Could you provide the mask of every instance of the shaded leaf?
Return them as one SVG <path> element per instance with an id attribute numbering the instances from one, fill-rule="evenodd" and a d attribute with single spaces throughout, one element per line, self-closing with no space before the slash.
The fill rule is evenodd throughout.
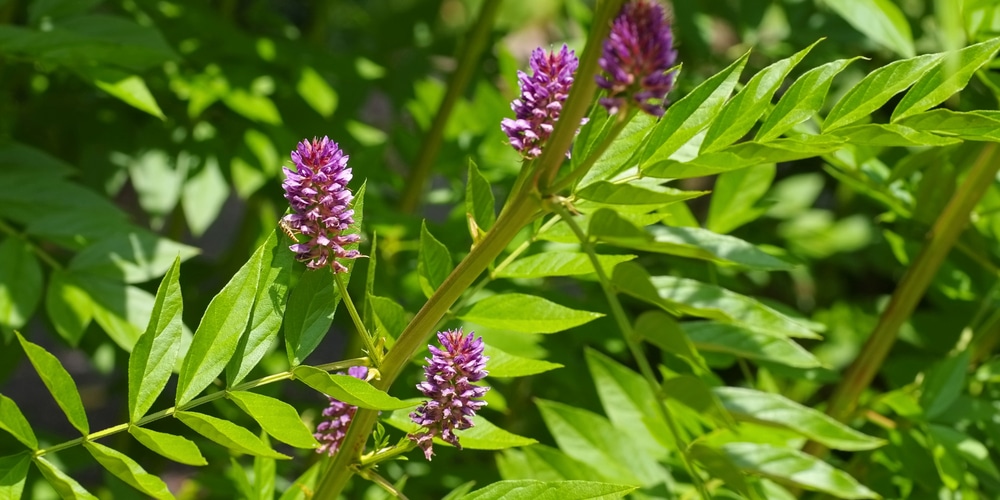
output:
<path id="1" fill-rule="evenodd" d="M 721 447 L 721 451 L 738 467 L 748 473 L 755 474 L 784 483 L 810 490 L 823 492 L 838 498 L 853 499 L 871 499 L 880 498 L 877 494 L 858 482 L 847 473 L 834 468 L 822 460 L 796 450 L 755 443 L 727 443 Z"/>
<path id="2" fill-rule="evenodd" d="M 690 341 L 701 351 L 731 354 L 749 359 L 772 362 L 798 368 L 817 368 L 823 365 L 818 359 L 791 339 L 769 335 L 736 325 L 711 321 L 690 321 L 680 324 Z"/>
<path id="3" fill-rule="evenodd" d="M 146 330 L 136 343 L 129 358 L 128 377 L 128 405 L 130 422 L 135 422 L 147 412 L 164 388 L 175 366 L 182 330 L 182 319 L 183 305 L 179 279 L 180 258 L 176 257 L 173 265 L 166 273 L 158 289 L 152 314 Z"/>
<path id="4" fill-rule="evenodd" d="M 279 498 L 279 500 L 308 500 L 312 498 L 318 474 L 324 464 L 321 462 L 316 462 L 294 481 Z"/>
<path id="5" fill-rule="evenodd" d="M 107 238 L 87 247 L 75 255 L 68 266 L 70 270 L 95 274 L 126 283 L 142 283 L 162 276 L 171 266 L 178 255 L 182 262 L 200 253 L 197 248 L 175 242 L 146 231 L 134 231 L 129 233 L 120 233 L 115 236 Z"/>
<path id="6" fill-rule="evenodd" d="M 766 208 L 755 206 L 769 189 L 776 173 L 776 166 L 772 164 L 722 173 L 716 179 L 705 225 L 708 230 L 721 234 L 726 234 L 741 226 L 758 218 L 766 212 Z"/>
<path id="7" fill-rule="evenodd" d="M 89 426 L 86 414 L 76 385 L 72 378 L 56 357 L 40 346 L 26 340 L 19 332 L 15 332 L 17 338 L 37 373 L 59 406 L 63 410 L 71 424 L 83 435 L 89 434 Z"/>
<path id="8" fill-rule="evenodd" d="M 561 481 L 547 482 L 528 480 L 516 480 L 514 481 L 499 481 L 464 496 L 462 500 L 578 500 L 607 500 L 621 498 L 638 488 L 632 486 L 584 481 Z"/>
<path id="9" fill-rule="evenodd" d="M 689 363 L 692 367 L 705 373 L 710 371 L 694 344 L 679 323 L 672 317 L 660 311 L 646 311 L 635 321 L 634 332 L 637 336 L 648 341 L 663 350 L 679 357 Z"/>
<path id="10" fill-rule="evenodd" d="M 1000 47 L 1000 38 L 994 38 L 987 41 L 966 47 L 952 54 L 945 54 L 943 60 L 933 69 L 924 75 L 903 97 L 897 105 L 890 120 L 895 121 L 922 112 L 944 101 L 965 87 L 974 73 L 993 59 Z"/>
<path id="11" fill-rule="evenodd" d="M 363 408 L 381 410 L 391 410 L 411 407 L 412 403 L 398 399 L 376 388 L 367 382 L 347 375 L 330 374 L 315 367 L 302 365 L 293 369 L 294 378 L 314 389 L 329 396 L 352 405 Z"/>
<path id="12" fill-rule="evenodd" d="M 46 305 L 46 311 L 57 333 L 71 345 L 76 347 L 93 317 L 93 309 L 92 302 L 86 291 L 81 288 L 73 278 L 72 274 L 62 270 L 54 270 L 50 275 L 45 299 Z"/>
<path id="13" fill-rule="evenodd" d="M 176 418 L 196 432 L 209 439 L 231 450 L 256 456 L 261 456 L 279 459 L 287 459 L 291 458 L 272 449 L 251 432 L 246 429 L 226 420 L 199 413 L 187 411 L 179 411 L 175 413 Z"/>
<path id="14" fill-rule="evenodd" d="M 923 381 L 923 389 L 920 399 L 920 406 L 924 408 L 924 414 L 926 418 L 933 419 L 943 414 L 957 399 L 962 394 L 971 357 L 970 350 L 966 350 L 959 354 L 948 357 L 932 368 Z"/>
<path id="15" fill-rule="evenodd" d="M 35 312 L 42 294 L 43 277 L 41 266 L 27 243 L 22 239 L 15 237 L 9 237 L 0 242 L 0 325 L 12 329 L 22 328 Z"/>
<path id="16" fill-rule="evenodd" d="M 603 316 L 603 314 L 571 309 L 536 296 L 516 293 L 507 293 L 488 297 L 477 302 L 457 315 L 462 320 L 487 327 L 529 333 L 553 333 L 573 328 Z"/>

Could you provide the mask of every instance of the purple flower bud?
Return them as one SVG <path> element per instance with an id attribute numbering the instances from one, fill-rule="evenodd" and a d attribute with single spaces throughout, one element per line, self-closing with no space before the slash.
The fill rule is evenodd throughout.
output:
<path id="1" fill-rule="evenodd" d="M 361 256 L 357 250 L 345 250 L 345 246 L 360 241 L 359 233 L 346 234 L 353 222 L 353 210 L 349 208 L 354 195 L 347 186 L 352 177 L 352 170 L 347 165 L 349 157 L 325 136 L 321 139 L 303 140 L 291 154 L 296 170 L 283 168 L 286 178 L 282 185 L 293 212 L 282 219 L 282 224 L 293 232 L 307 236 L 308 242 L 292 244 L 289 248 L 295 253 L 298 260 L 305 262 L 310 269 L 319 269 L 331 265 L 335 272 L 346 272 L 347 268 L 335 259 L 353 259 Z"/>
<path id="2" fill-rule="evenodd" d="M 510 144 L 526 158 L 531 159 L 538 157 L 542 151 L 542 147 L 552 132 L 561 112 L 563 103 L 567 98 L 579 61 L 573 52 L 565 44 L 559 52 L 546 53 L 541 47 L 532 52 L 529 63 L 533 71 L 533 75 L 518 71 L 521 93 L 520 98 L 512 101 L 511 108 L 515 113 L 516 119 L 504 118 L 501 123 L 501 129 L 508 135 Z M 587 123 L 585 118 L 580 125 Z"/>
<path id="3" fill-rule="evenodd" d="M 329 406 L 321 412 L 325 420 L 317 426 L 314 436 L 320 442 L 320 446 L 316 449 L 317 453 L 326 453 L 330 456 L 334 455 L 341 445 L 346 435 L 348 427 L 358 408 L 328 396 L 329 400 Z M 362 380 L 366 379 L 368 372 L 368 368 L 363 366 L 353 366 L 348 369 L 349 375 Z"/>
<path id="4" fill-rule="evenodd" d="M 429 346 L 432 357 L 426 359 L 425 380 L 416 386 L 430 400 L 421 404 L 410 416 L 413 421 L 425 428 L 422 432 L 410 434 L 409 438 L 419 444 L 428 460 L 433 456 L 432 439 L 437 436 L 461 450 L 458 438 L 454 431 L 473 427 L 472 416 L 487 403 L 476 399 L 484 396 L 490 387 L 475 386 L 471 383 L 483 379 L 487 374 L 485 367 L 488 357 L 483 355 L 484 345 L 482 338 L 473 339 L 473 331 L 465 337 L 460 329 L 437 333 L 443 349 Z"/>
<path id="5" fill-rule="evenodd" d="M 603 53 L 598 62 L 607 75 L 597 75 L 596 80 L 598 85 L 608 90 L 608 96 L 599 101 L 613 114 L 629 104 L 629 97 L 644 111 L 655 116 L 662 116 L 667 103 L 666 96 L 673 86 L 675 74 L 665 72 L 676 63 L 676 53 L 672 47 L 672 34 L 662 6 L 655 0 L 632 0 L 623 5 L 619 14 L 613 22 L 610 34 L 603 47 Z"/>

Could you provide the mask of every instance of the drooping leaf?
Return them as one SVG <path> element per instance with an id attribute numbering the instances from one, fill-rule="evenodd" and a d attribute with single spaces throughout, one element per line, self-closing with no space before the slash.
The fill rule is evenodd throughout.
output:
<path id="1" fill-rule="evenodd" d="M 175 462 L 193 466 L 202 466 L 208 464 L 195 443 L 183 437 L 130 425 L 128 431 L 136 440 L 151 450 Z"/>
<path id="2" fill-rule="evenodd" d="M 311 366 L 301 365 L 293 369 L 294 377 L 306 385 L 322 393 L 349 404 L 363 408 L 381 410 L 392 410 L 410 407 L 412 403 L 398 399 L 374 387 L 369 383 L 348 375 L 331 374 Z"/>
<path id="3" fill-rule="evenodd" d="M 647 140 L 658 121 L 655 117 L 640 112 L 630 120 L 578 183 L 577 188 L 585 188 L 598 181 L 608 181 L 635 165 L 638 161 L 637 156 L 641 155 Z M 593 140 L 598 141 L 603 141 L 607 139 L 607 135 L 614 127 L 615 119 L 609 119 L 605 122 L 610 126 L 604 128 Z M 584 159 L 595 151 L 590 150 L 579 156 L 574 155 L 573 160 Z M 588 146 L 595 148 L 599 146 L 601 142 L 596 142 Z M 599 113 L 605 113 L 604 109 L 594 110 Z"/>
<path id="4" fill-rule="evenodd" d="M 121 234 L 102 240 L 78 253 L 69 264 L 70 270 L 95 274 L 130 284 L 145 282 L 162 276 L 171 266 L 177 257 L 184 261 L 198 254 L 199 249 L 172 241 L 146 231 L 135 231 L 125 234 Z"/>
<path id="5" fill-rule="evenodd" d="M 38 450 L 38 441 L 29 423 L 14 401 L 0 393 L 0 429 L 9 433 L 26 446 L 32 450 Z"/>
<path id="6" fill-rule="evenodd" d="M 891 120 L 895 121 L 927 110 L 944 101 L 965 87 L 974 73 L 993 59 L 1000 47 L 1000 38 L 993 39 L 964 48 L 953 54 L 945 54 L 943 60 L 933 69 L 925 74 L 902 98 L 893 113 Z"/>
<path id="7" fill-rule="evenodd" d="M 466 212 L 472 219 L 480 230 L 487 231 L 492 227 L 496 219 L 495 208 L 495 199 L 489 182 L 480 172 L 475 162 L 470 159 L 467 177 L 467 183 L 465 195 L 465 202 Z"/>
<path id="8" fill-rule="evenodd" d="M 917 130 L 958 137 L 965 139 L 988 141 L 1000 141 L 1000 121 L 992 115 L 970 112 L 958 112 L 941 108 L 911 115 L 900 119 L 896 124 Z"/>
<path id="9" fill-rule="evenodd" d="M 541 360 L 522 357 L 507 353 L 490 345 L 485 346 L 484 354 L 489 357 L 486 367 L 489 377 L 509 378 L 529 376 L 563 367 L 562 364 Z"/>
<path id="10" fill-rule="evenodd" d="M 84 441 L 83 446 L 104 468 L 117 477 L 134 488 L 156 499 L 173 499 L 174 497 L 168 489 L 166 484 L 157 476 L 148 473 L 136 462 L 125 454 L 108 447 L 92 441 Z"/>
<path id="11" fill-rule="evenodd" d="M 898 6 L 889 0 L 828 0 L 824 2 L 859 31 L 876 42 L 894 51 L 904 57 L 913 57 L 915 52 L 911 29 L 905 16 Z"/>
<path id="12" fill-rule="evenodd" d="M 560 481 L 548 482 L 528 480 L 516 480 L 512 481 L 499 481 L 464 496 L 463 500 L 604 500 L 621 498 L 638 488 L 634 486 L 606 483 L 583 481 Z"/>
<path id="13" fill-rule="evenodd" d="M 312 433 L 305 425 L 294 407 L 278 399 L 246 391 L 232 391 L 228 396 L 245 412 L 249 415 L 260 425 L 263 430 L 276 439 L 294 447 L 310 449 L 316 448 L 318 444 Z"/>
<path id="14" fill-rule="evenodd" d="M 758 332 L 741 326 L 713 321 L 688 321 L 681 324 L 691 342 L 701 351 L 731 354 L 749 359 L 778 363 L 797 368 L 817 368 L 823 365 L 816 357 L 789 338 L 780 337 Z"/>
<path id="15" fill-rule="evenodd" d="M 265 444 L 253 433 L 246 429 L 226 420 L 199 413 L 187 411 L 180 411 L 175 413 L 176 418 L 196 432 L 209 439 L 231 450 L 256 456 L 261 456 L 279 459 L 288 459 L 292 458 L 275 451 Z"/>
<path id="16" fill-rule="evenodd" d="M 15 329 L 22 328 L 35 312 L 42 294 L 43 277 L 41 267 L 30 246 L 22 239 L 15 237 L 9 237 L 0 242 L 0 326 Z"/>
<path id="17" fill-rule="evenodd" d="M 778 103 L 759 128 L 754 140 L 763 142 L 775 139 L 790 129 L 814 116 L 816 112 L 822 108 L 834 77 L 860 57 L 848 59 L 840 59 L 820 66 L 808 71 L 799 77 L 782 96 Z"/>
<path id="18" fill-rule="evenodd" d="M 793 449 L 781 448 L 766 444 L 733 442 L 723 445 L 720 450 L 738 467 L 748 473 L 760 475 L 779 482 L 810 490 L 823 492 L 838 498 L 853 499 L 871 499 L 880 498 L 877 494 L 858 482 L 847 473 L 831 466 L 820 459 Z"/>
<path id="19" fill-rule="evenodd" d="M 21 453 L 16 455 L 8 456 L 0 458 L 0 499 L 7 500 L 16 500 L 22 498 L 23 490 L 31 461 L 31 453 Z"/>
<path id="20" fill-rule="evenodd" d="M 16 336 L 28 358 L 44 384 L 52 395 L 58 405 L 66 415 L 70 423 L 83 435 L 89 434 L 89 426 L 86 414 L 76 385 L 72 378 L 57 358 L 40 346 L 26 340 L 19 332 L 15 332 Z"/>
<path id="21" fill-rule="evenodd" d="M 134 423 L 147 412 L 166 385 L 175 365 L 182 331 L 182 319 L 183 305 L 179 279 L 180 258 L 178 257 L 165 275 L 158 289 L 152 315 L 146 330 L 136 343 L 129 358 L 128 377 L 128 400 L 129 420 Z"/>
<path id="22" fill-rule="evenodd" d="M 86 500 L 98 500 L 97 497 L 91 494 L 76 481 L 53 465 L 43 457 L 34 457 L 33 461 L 35 465 L 45 478 L 60 496 L 65 499 Z"/>
<path id="23" fill-rule="evenodd" d="M 460 319 L 487 327 L 529 333 L 553 333 L 573 328 L 603 316 L 603 314 L 571 309 L 536 296 L 516 293 L 506 293 L 491 296 L 477 302 L 457 315 Z"/>
<path id="24" fill-rule="evenodd" d="M 476 415 L 473 419 L 473 427 L 455 432 L 463 449 L 492 450 L 499 450 L 517 447 L 527 446 L 537 443 L 536 440 L 514 434 L 494 425 L 480 415 Z M 416 433 L 421 430 L 420 426 L 412 421 L 409 416 L 409 411 L 394 411 L 384 419 L 385 423 L 407 433 Z M 436 437 L 433 442 L 437 445 L 452 446 Z M 421 400 L 408 400 L 407 403 L 411 406 L 418 404 Z"/>
<path id="25" fill-rule="evenodd" d="M 421 227 L 419 258 L 417 266 L 421 289 L 428 298 L 432 296 L 435 291 L 445 280 L 453 269 L 451 254 L 447 247 L 435 238 L 429 231 L 424 220 Z"/>
<path id="26" fill-rule="evenodd" d="M 594 273 L 593 265 L 585 252 L 545 252 L 517 259 L 501 269 L 495 275 L 499 278 L 530 278 L 583 275 Z M 610 275 L 615 265 L 634 259 L 636 255 L 609 255 L 599 254 L 597 257 L 605 273 Z"/>

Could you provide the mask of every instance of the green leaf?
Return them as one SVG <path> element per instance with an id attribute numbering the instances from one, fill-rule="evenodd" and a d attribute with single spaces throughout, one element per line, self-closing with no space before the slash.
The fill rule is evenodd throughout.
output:
<path id="1" fill-rule="evenodd" d="M 260 456 L 278 459 L 288 459 L 292 458 L 271 449 L 250 431 L 226 420 L 203 414 L 187 411 L 179 411 L 174 414 L 180 421 L 199 434 L 231 450 L 256 456 Z"/>
<path id="2" fill-rule="evenodd" d="M 518 450 L 505 450 L 502 455 L 497 456 L 497 465 L 502 479 L 527 479 L 552 481 L 565 480 L 586 480 L 601 476 L 597 469 L 570 457 L 561 451 L 544 445 L 537 444 Z"/>
<path id="3" fill-rule="evenodd" d="M 244 391 L 233 391 L 227 395 L 245 412 L 249 415 L 260 425 L 263 430 L 276 439 L 294 447 L 310 449 L 316 448 L 318 444 L 311 431 L 306 427 L 295 408 L 287 403 L 271 397 Z"/>
<path id="4" fill-rule="evenodd" d="M 822 366 L 821 362 L 808 351 L 790 339 L 757 332 L 741 326 L 713 321 L 688 321 L 681 324 L 691 342 L 701 351 L 730 354 L 749 359 L 778 363 L 797 368 L 817 368 Z"/>
<path id="5" fill-rule="evenodd" d="M 647 212 L 661 208 L 667 205 L 699 197 L 709 192 L 705 191 L 685 191 L 657 185 L 637 185 L 633 183 L 622 183 L 618 184 L 605 181 L 597 181 L 581 189 L 577 194 L 579 198 L 593 202 L 599 206 L 606 205 L 615 205 L 615 209 L 642 212 Z M 581 203 L 579 208 L 583 209 L 587 208 L 589 204 Z"/>
<path id="6" fill-rule="evenodd" d="M 489 181 L 482 175 L 475 162 L 471 158 L 469 164 L 465 197 L 465 205 L 467 216 L 471 217 L 481 231 L 488 231 L 496 221 L 495 206 L 495 199 Z"/>
<path id="7" fill-rule="evenodd" d="M 637 336 L 648 341 L 663 350 L 679 357 L 689 363 L 692 367 L 705 373 L 710 371 L 694 344 L 679 323 L 672 317 L 660 311 L 646 311 L 635 321 L 634 331 Z"/>
<path id="8" fill-rule="evenodd" d="M 826 493 L 838 498 L 853 499 L 870 499 L 881 498 L 877 494 L 858 482 L 847 473 L 833 467 L 820 459 L 793 449 L 781 448 L 765 444 L 736 442 L 723 445 L 720 450 L 738 467 L 748 473 L 759 475 L 783 483 L 810 490 Z"/>
<path id="9" fill-rule="evenodd" d="M 135 231 L 128 233 L 120 233 L 89 246 L 75 256 L 68 267 L 71 271 L 84 272 L 109 278 L 129 284 L 145 282 L 162 276 L 171 266 L 177 257 L 184 261 L 198 254 L 197 248 L 175 242 L 146 231 Z"/>
<path id="10" fill-rule="evenodd" d="M 689 454 L 691 458 L 699 462 L 712 476 L 721 480 L 729 487 L 741 493 L 747 498 L 758 499 L 760 495 L 753 495 L 744 475 L 727 456 L 718 449 L 700 442 L 695 442 L 690 445 Z"/>
<path id="11" fill-rule="evenodd" d="M 638 488 L 634 486 L 585 481 L 552 481 L 548 482 L 529 480 L 516 480 L 512 481 L 498 481 L 464 496 L 462 500 L 603 500 L 622 498 Z"/>
<path id="12" fill-rule="evenodd" d="M 259 457 L 254 457 L 254 466 L 253 470 L 254 476 L 254 480 L 253 484 L 256 497 L 262 500 L 273 500 L 274 496 L 276 475 L 276 462 L 273 458 Z M 261 438 L 267 445 L 268 441 L 267 435 L 263 434 Z"/>
<path id="13" fill-rule="evenodd" d="M 715 119 L 736 85 L 749 56 L 748 52 L 723 70 L 702 83 L 689 94 L 669 106 L 664 116 L 653 130 L 648 141 L 649 147 L 644 151 L 640 165 L 644 165 L 665 161 Z"/>
<path id="14" fill-rule="evenodd" d="M 536 296 L 516 293 L 506 293 L 487 297 L 477 302 L 462 312 L 458 314 L 459 319 L 486 327 L 528 333 L 555 333 L 576 327 L 603 316 L 603 314 L 571 309 Z"/>
<path id="15" fill-rule="evenodd" d="M 92 302 L 86 291 L 81 288 L 74 280 L 71 273 L 61 270 L 53 270 L 50 275 L 45 299 L 48 316 L 59 335 L 71 345 L 76 347 L 93 317 L 93 307 Z"/>
<path id="16" fill-rule="evenodd" d="M 937 135 L 929 132 L 921 131 L 898 124 L 861 124 L 839 128 L 830 134 L 843 138 L 852 144 L 860 146 L 887 147 L 911 147 L 934 146 L 945 146 L 960 143 L 959 139 Z"/>
<path id="17" fill-rule="evenodd" d="M 419 258 L 417 266 L 421 289 L 428 298 L 432 296 L 437 289 L 445 280 L 453 269 L 453 264 L 451 258 L 451 253 L 448 248 L 434 237 L 427 228 L 426 221 L 423 221 L 421 227 Z"/>
<path id="18" fill-rule="evenodd" d="M 463 449 L 490 450 L 499 450 L 532 445 L 538 442 L 536 440 L 514 434 L 494 425 L 480 415 L 475 415 L 473 419 L 473 427 L 455 432 Z M 416 433 L 422 428 L 412 421 L 408 411 L 394 411 L 385 418 L 386 423 L 407 433 Z M 434 438 L 434 444 L 452 446 L 438 438 Z M 407 404 L 411 406 L 418 404 L 421 400 L 407 400 Z"/>
<path id="19" fill-rule="evenodd" d="M 210 302 L 196 331 L 191 345 L 181 365 L 176 392 L 176 405 L 180 406 L 188 402 L 209 385 L 225 367 L 236 351 L 241 338 L 248 327 L 257 290 L 264 250 L 263 244 Z"/>
<path id="20" fill-rule="evenodd" d="M 111 448 L 92 441 L 84 441 L 83 446 L 101 465 L 115 476 L 136 489 L 156 499 L 170 499 L 174 498 L 163 481 L 158 477 L 148 473 L 137 463 L 126 455 Z"/>
<path id="21" fill-rule="evenodd" d="M 324 464 L 321 462 L 316 462 L 294 481 L 281 496 L 278 500 L 307 500 L 311 499 L 320 470 Z"/>
<path id="22" fill-rule="evenodd" d="M 788 58 L 775 62 L 754 75 L 732 100 L 723 108 L 705 134 L 701 146 L 701 152 L 705 153 L 718 150 L 738 140 L 749 132 L 758 119 L 771 106 L 771 98 L 794 67 L 798 65 L 801 61 L 819 41 L 818 41 Z"/>
<path id="23" fill-rule="evenodd" d="M 16 500 L 22 498 L 23 489 L 32 457 L 30 453 L 23 453 L 16 455 L 8 456 L 0 458 L 0 499 L 7 500 Z"/>
<path id="24" fill-rule="evenodd" d="M 902 98 L 893 113 L 891 120 L 895 121 L 927 110 L 941 103 L 965 87 L 974 73 L 993 59 L 1000 47 L 1000 38 L 993 39 L 964 48 L 954 53 L 946 53 L 942 61 L 933 69 L 925 74 Z"/>
<path id="25" fill-rule="evenodd" d="M 920 399 L 920 405 L 924 410 L 925 418 L 932 420 L 941 415 L 952 405 L 963 392 L 971 357 L 970 351 L 966 350 L 957 355 L 951 356 L 934 366 L 923 380 L 923 389 Z"/>
<path id="26" fill-rule="evenodd" d="M 183 437 L 134 426 L 130 424 L 128 431 L 136 440 L 151 450 L 175 462 L 193 466 L 205 466 L 207 462 L 195 443 Z"/>
<path id="27" fill-rule="evenodd" d="M 899 120 L 896 124 L 917 130 L 974 140 L 1000 141 L 1000 120 L 995 119 L 992 115 L 966 112 L 958 112 L 946 109 L 939 108 L 921 113 L 910 115 Z"/>
<path id="28" fill-rule="evenodd" d="M 830 448 L 851 451 L 870 450 L 884 445 L 885 441 L 861 433 L 814 409 L 803 406 L 781 395 L 734 387 L 716 387 L 713 391 L 728 411 L 737 419 L 767 425 L 774 425 L 793 430 L 812 440 L 820 443 Z"/>
<path id="29" fill-rule="evenodd" d="M 569 276 L 590 274 L 595 272 L 592 264 L 586 253 L 578 252 L 546 252 L 517 259 L 496 273 L 496 278 L 534 278 L 558 276 Z M 633 260 L 636 255 L 596 255 L 605 273 L 610 274 L 617 263 Z"/>
<path id="30" fill-rule="evenodd" d="M 271 125 L 282 125 L 282 119 L 280 113 L 272 100 L 265 96 L 252 93 L 244 89 L 238 88 L 230 91 L 222 97 L 223 103 L 232 110 L 241 115 L 251 120 Z"/>
<path id="31" fill-rule="evenodd" d="M 49 462 L 44 457 L 33 457 L 34 464 L 59 495 L 62 499 L 93 500 L 98 500 L 97 497 L 91 494 L 72 478 L 61 471 Z"/>
<path id="32" fill-rule="evenodd" d="M 1000 480 L 1000 472 L 991 459 L 989 449 L 981 442 L 955 429 L 934 424 L 928 424 L 928 433 L 935 444 L 943 447 L 947 453 L 969 464 L 983 472 L 995 480 Z"/>
<path id="33" fill-rule="evenodd" d="M 730 428 L 735 427 L 735 421 L 726 411 L 718 397 L 712 392 L 712 388 L 702 379 L 694 375 L 687 374 L 677 375 L 671 374 L 661 364 L 660 369 L 664 376 L 664 380 L 661 385 L 662 396 L 680 403 L 690 409 L 697 415 L 711 420 L 716 426 Z"/>
<path id="34" fill-rule="evenodd" d="M 823 126 L 824 132 L 848 125 L 868 116 L 887 102 L 892 97 L 908 87 L 930 71 L 942 58 L 942 54 L 929 54 L 894 62 L 873 71 L 852 88 L 837 102 L 824 121 Z"/>
<path id="35" fill-rule="evenodd" d="M 577 187 L 590 186 L 594 181 L 609 180 L 626 170 L 634 166 L 638 161 L 637 156 L 641 154 L 646 145 L 646 141 L 658 121 L 656 117 L 643 113 L 637 113 L 612 142 L 578 183 Z M 607 122 L 609 126 L 602 129 L 599 137 L 593 137 L 594 141 L 605 141 L 617 118 L 609 116 Z M 594 151 L 590 150 L 578 157 L 574 153 L 574 158 L 583 161 Z M 592 143 L 590 148 L 596 148 L 601 142 Z M 598 114 L 607 112 L 602 109 L 594 109 Z M 576 168 L 579 163 L 574 163 L 572 168 Z M 588 125 L 585 129 L 596 125 Z M 585 139 L 580 138 L 578 142 Z"/>
<path id="36" fill-rule="evenodd" d="M 329 330 L 338 305 L 341 298 L 339 290 L 334 284 L 332 274 L 322 270 L 315 271 L 307 270 L 292 290 L 285 310 L 284 329 L 287 357 L 292 366 L 300 365 L 310 353 L 318 346 Z"/>
<path id="37" fill-rule="evenodd" d="M 235 492 L 237 497 L 248 499 L 257 498 L 253 489 L 250 483 L 250 479 L 246 470 L 234 456 L 230 456 L 230 468 L 226 471 L 226 475 L 235 483 Z"/>
<path id="38" fill-rule="evenodd" d="M 913 57 L 915 53 L 911 29 L 905 16 L 898 6 L 889 0 L 826 0 L 826 4 L 859 31 L 876 42 L 904 57 Z"/>
<path id="39" fill-rule="evenodd" d="M 144 81 L 141 77 L 116 70 L 111 70 L 102 68 L 84 71 L 88 78 L 96 86 L 110 95 L 133 107 L 163 120 L 166 118 Z"/>
<path id="40" fill-rule="evenodd" d="M 337 107 L 339 99 L 336 92 L 318 72 L 311 67 L 307 66 L 302 66 L 301 74 L 296 86 L 296 90 L 305 102 L 314 110 L 325 118 L 332 116 Z"/>
<path id="41" fill-rule="evenodd" d="M 767 192 L 770 187 L 776 172 L 776 166 L 774 164 L 722 173 L 716 178 L 706 223 L 706 229 L 721 234 L 730 233 L 735 229 L 758 218 L 766 212 L 766 208 L 755 206 L 758 202 Z"/>
<path id="42" fill-rule="evenodd" d="M 49 17 L 55 19 L 75 16 L 86 12 L 103 0 L 34 0 L 28 4 L 28 21 L 30 25 L 36 25 L 45 17 Z"/>
<path id="43" fill-rule="evenodd" d="M 536 403 L 548 428 L 562 451 L 574 458 L 588 464 L 601 464 L 601 471 L 604 477 L 634 485 L 650 486 L 660 483 L 665 475 L 655 459 L 633 445 L 630 437 L 603 417 L 588 411 L 560 403 L 536 399 Z"/>
<path id="44" fill-rule="evenodd" d="M 392 410 L 411 407 L 412 403 L 398 399 L 374 387 L 369 383 L 348 375 L 330 374 L 315 367 L 302 365 L 296 367 L 292 370 L 295 379 L 316 390 L 329 396 L 352 405 L 363 408 L 379 410 Z"/>
<path id="45" fill-rule="evenodd" d="M 295 256 L 284 242 L 282 234 L 274 229 L 265 241 L 262 247 L 261 269 L 256 286 L 256 295 L 248 331 L 241 339 L 235 354 L 228 364 L 226 374 L 227 384 L 230 388 L 244 379 L 271 348 L 277 339 L 285 309 Z"/>
<path id="46" fill-rule="evenodd" d="M 529 376 L 563 367 L 564 365 L 541 360 L 522 357 L 510 354 L 486 344 L 484 353 L 488 358 L 486 369 L 490 377 L 508 378 Z"/>
<path id="47" fill-rule="evenodd" d="M 799 124 L 811 118 L 822 108 L 834 77 L 842 71 L 850 64 L 861 57 L 857 57 L 849 59 L 840 59 L 820 66 L 806 72 L 795 81 L 784 94 L 758 130 L 754 140 L 764 142 L 778 138 L 785 132 Z"/>
<path id="48" fill-rule="evenodd" d="M 200 236 L 204 234 L 218 218 L 230 194 L 230 186 L 222 172 L 217 158 L 211 155 L 198 167 L 190 177 L 183 181 L 183 186 L 181 196 L 181 205 L 187 225 L 193 235 Z"/>
<path id="49" fill-rule="evenodd" d="M 646 164 L 642 167 L 642 174 L 649 177 L 679 179 L 707 176 L 759 165 L 788 162 L 819 156 L 835 151 L 843 147 L 845 141 L 837 137 L 826 135 L 813 135 L 796 138 L 779 139 L 766 142 L 741 142 L 713 152 L 700 155 L 688 161 L 682 161 L 670 159 Z"/>
<path id="50" fill-rule="evenodd" d="M 75 272 L 70 275 L 71 280 L 78 284 L 88 295 L 94 320 L 114 342 L 127 352 L 131 351 L 147 326 L 155 304 L 155 296 L 138 287 L 125 285 L 114 279 L 81 272 Z"/>
<path id="51" fill-rule="evenodd" d="M 0 429 L 9 433 L 26 446 L 32 450 L 38 450 L 38 441 L 29 423 L 13 400 L 1 394 L 0 395 Z"/>
<path id="52" fill-rule="evenodd" d="M 789 270 L 795 266 L 764 252 L 748 242 L 732 236 L 718 234 L 708 230 L 694 227 L 679 227 L 657 226 L 651 227 L 648 232 L 638 228 L 609 209 L 603 209 L 593 215 L 588 232 L 600 241 L 626 248 L 644 251 L 668 254 L 710 261 L 724 265 L 736 265 L 750 269 L 765 270 Z"/>
<path id="53" fill-rule="evenodd" d="M 56 357 L 40 346 L 26 340 L 19 332 L 14 332 L 22 347 L 39 376 L 52 395 L 56 402 L 66 415 L 71 424 L 84 435 L 89 434 L 89 426 L 86 414 L 78 390 L 72 378 Z"/>
<path id="54" fill-rule="evenodd" d="M 43 281 L 41 266 L 30 248 L 21 238 L 10 237 L 0 242 L 0 325 L 12 329 L 22 328 L 33 315 L 41 297 Z"/>
<path id="55" fill-rule="evenodd" d="M 182 332 L 182 320 L 183 304 L 179 280 L 179 256 L 165 275 L 158 289 L 153 312 L 146 330 L 136 343 L 129 358 L 128 377 L 128 405 L 130 422 L 135 422 L 147 412 L 166 385 L 175 365 Z"/>

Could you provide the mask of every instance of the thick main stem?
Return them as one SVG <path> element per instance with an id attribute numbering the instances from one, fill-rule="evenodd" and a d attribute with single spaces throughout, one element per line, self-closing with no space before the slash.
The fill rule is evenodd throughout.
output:
<path id="1" fill-rule="evenodd" d="M 846 372 L 831 397 L 827 413 L 839 421 L 846 421 L 856 408 L 859 397 L 869 386 L 884 362 L 897 337 L 898 330 L 912 314 L 949 252 L 969 222 L 970 214 L 993 182 L 1000 167 L 1000 160 L 997 156 L 997 143 L 985 144 L 964 181 L 955 192 L 927 235 L 921 251 L 904 274 L 872 333 L 861 350 L 859 355 Z M 804 450 L 816 456 L 823 456 L 827 450 L 816 442 L 809 442 Z"/>

